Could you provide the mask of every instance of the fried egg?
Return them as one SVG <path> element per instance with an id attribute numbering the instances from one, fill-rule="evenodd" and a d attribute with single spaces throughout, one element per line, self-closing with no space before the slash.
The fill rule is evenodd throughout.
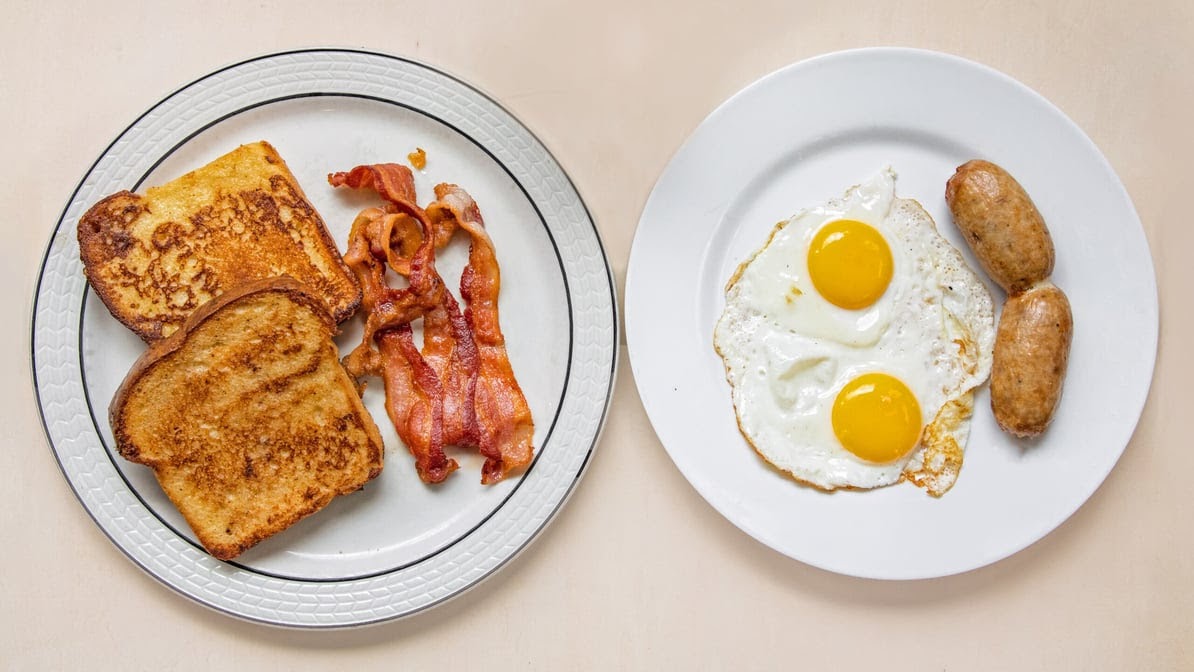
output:
<path id="1" fill-rule="evenodd" d="M 739 266 L 726 287 L 725 307 L 714 331 L 714 344 L 724 363 L 739 430 L 764 460 L 801 482 L 824 490 L 877 488 L 907 479 L 938 497 L 956 483 L 969 431 L 974 389 L 989 376 L 995 330 L 991 295 L 959 251 L 939 234 L 931 217 L 915 200 L 895 198 L 895 174 L 888 168 L 840 197 L 803 211 L 776 226 L 765 244 Z"/>

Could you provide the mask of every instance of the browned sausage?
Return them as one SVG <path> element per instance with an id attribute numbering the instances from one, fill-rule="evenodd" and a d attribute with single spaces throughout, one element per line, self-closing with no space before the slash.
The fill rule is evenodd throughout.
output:
<path id="1" fill-rule="evenodd" d="M 1067 297 L 1060 289 L 1049 283 L 1043 283 L 1018 295 L 1009 297 L 1003 309 L 996 336 L 990 389 L 992 409 L 999 426 L 1015 436 L 1028 437 L 1042 433 L 1051 421 L 1061 395 L 1073 330 L 1072 315 Z"/>
<path id="2" fill-rule="evenodd" d="M 959 167 L 947 183 L 946 199 L 956 224 L 987 273 L 1009 294 L 1016 294 L 1049 277 L 1054 267 L 1054 247 L 1043 218 L 1022 186 L 1002 168 L 988 161 L 972 160 Z"/>

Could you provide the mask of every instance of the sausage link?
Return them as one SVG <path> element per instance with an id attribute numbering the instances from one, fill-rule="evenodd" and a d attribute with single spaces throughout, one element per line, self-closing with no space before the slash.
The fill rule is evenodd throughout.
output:
<path id="1" fill-rule="evenodd" d="M 1054 247 L 1043 218 L 1022 186 L 1002 168 L 988 161 L 972 160 L 959 167 L 946 185 L 946 200 L 956 224 L 979 261 L 990 276 L 1009 294 L 1017 294 L 1050 277 L 1054 264 Z"/>
<path id="2" fill-rule="evenodd" d="M 1069 302 L 1063 291 L 1049 283 L 1043 283 L 1020 294 L 1009 297 L 1003 309 L 996 336 L 991 381 L 991 403 L 996 420 L 1002 429 L 1016 436 L 1029 437 L 1042 433 L 1051 421 L 1059 401 L 1066 371 L 1073 330 L 1073 321 Z"/>

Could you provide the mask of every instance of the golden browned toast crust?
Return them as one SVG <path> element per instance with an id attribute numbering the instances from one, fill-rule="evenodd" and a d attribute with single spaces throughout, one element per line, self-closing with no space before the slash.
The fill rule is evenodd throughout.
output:
<path id="1" fill-rule="evenodd" d="M 113 315 L 149 343 L 171 335 L 197 307 L 246 281 L 286 275 L 301 281 L 323 300 L 337 323 L 353 315 L 360 301 L 360 290 L 321 219 L 275 149 L 264 141 L 242 146 L 203 167 L 162 186 L 148 189 L 144 197 L 125 190 L 102 199 L 88 210 L 78 222 L 80 253 L 89 282 Z"/>
<path id="2" fill-rule="evenodd" d="M 325 306 L 291 278 L 277 278 L 247 283 L 198 308 L 175 334 L 150 346 L 129 372 L 109 410 L 118 452 L 127 459 L 152 467 L 162 488 L 187 521 L 204 547 L 215 557 L 227 560 L 325 506 L 336 496 L 353 492 L 382 471 L 383 442 L 351 379 L 341 365 L 333 339 L 335 325 Z"/>

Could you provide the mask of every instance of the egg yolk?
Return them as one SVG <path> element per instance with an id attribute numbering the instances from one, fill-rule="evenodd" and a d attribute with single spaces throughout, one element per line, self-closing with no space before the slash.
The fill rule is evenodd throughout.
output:
<path id="1" fill-rule="evenodd" d="M 892 278 L 893 264 L 891 251 L 883 235 L 873 226 L 854 220 L 835 220 L 819 228 L 810 245 L 807 260 L 811 280 L 818 292 L 831 303 L 844 309 L 855 310 L 871 306 L 884 294 Z"/>
<path id="2" fill-rule="evenodd" d="M 876 463 L 890 462 L 904 456 L 913 449 L 919 440 L 922 427 L 922 417 L 918 401 L 906 385 L 898 379 L 884 373 L 868 373 L 856 378 L 845 385 L 834 401 L 831 417 L 835 434 L 844 447 L 859 458 Z"/>

